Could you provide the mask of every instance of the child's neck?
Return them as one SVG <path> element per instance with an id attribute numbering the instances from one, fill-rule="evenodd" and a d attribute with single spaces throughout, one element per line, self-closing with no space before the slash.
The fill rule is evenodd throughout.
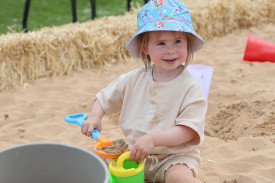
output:
<path id="1" fill-rule="evenodd" d="M 156 82 L 166 82 L 170 81 L 174 79 L 181 74 L 184 69 L 184 66 L 180 66 L 176 69 L 172 71 L 168 72 L 162 72 L 158 70 L 158 69 L 154 67 L 156 66 L 153 66 L 152 73 L 153 80 Z"/>

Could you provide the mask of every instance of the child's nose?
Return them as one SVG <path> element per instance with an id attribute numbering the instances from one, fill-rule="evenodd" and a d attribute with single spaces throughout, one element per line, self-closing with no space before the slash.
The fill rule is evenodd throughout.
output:
<path id="1" fill-rule="evenodd" d="M 175 47 L 172 45 L 168 45 L 166 50 L 166 54 L 174 54 L 175 52 Z"/>

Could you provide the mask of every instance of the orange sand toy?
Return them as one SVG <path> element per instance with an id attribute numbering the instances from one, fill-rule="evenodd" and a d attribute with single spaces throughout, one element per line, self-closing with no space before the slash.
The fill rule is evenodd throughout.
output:
<path id="1" fill-rule="evenodd" d="M 121 154 L 127 151 L 127 148 L 123 151 L 119 153 L 109 153 L 99 150 L 102 148 L 111 145 L 113 145 L 113 141 L 109 140 L 107 137 L 102 135 L 98 130 L 94 129 L 91 135 L 97 142 L 97 143 L 94 147 L 94 149 L 98 154 L 101 157 L 110 159 L 114 159 L 118 158 Z M 83 122 L 88 118 L 87 114 L 83 113 L 75 113 L 77 114 L 73 114 L 66 116 L 65 121 L 69 123 L 77 124 L 81 127 Z"/>

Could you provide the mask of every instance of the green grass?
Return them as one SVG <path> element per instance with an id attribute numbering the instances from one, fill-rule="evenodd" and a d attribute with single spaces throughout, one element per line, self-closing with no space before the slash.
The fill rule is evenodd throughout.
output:
<path id="1" fill-rule="evenodd" d="M 56 26 L 71 23 L 72 21 L 71 0 L 31 0 L 28 19 L 27 24 L 29 30 L 31 31 L 40 29 L 41 27 L 50 26 Z M 4 34 L 10 31 L 22 32 L 22 24 L 25 0 L 1 0 L 0 7 L 0 34 Z M 96 0 L 96 17 L 110 16 L 123 15 L 127 10 L 127 0 Z M 87 21 L 91 19 L 91 7 L 90 0 L 77 0 L 77 22 L 83 22 Z M 136 6 L 136 3 L 143 5 L 145 0 L 132 0 L 133 5 Z"/>

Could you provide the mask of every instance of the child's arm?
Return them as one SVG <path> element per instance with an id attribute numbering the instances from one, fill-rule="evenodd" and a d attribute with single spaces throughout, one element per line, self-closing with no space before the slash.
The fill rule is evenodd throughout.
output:
<path id="1" fill-rule="evenodd" d="M 91 136 L 91 134 L 95 128 L 99 131 L 101 131 L 101 120 L 105 113 L 101 105 L 98 100 L 95 100 L 95 101 L 93 105 L 92 110 L 87 120 L 83 123 L 81 127 L 81 131 L 84 135 Z"/>
<path id="2" fill-rule="evenodd" d="M 180 125 L 172 128 L 161 131 L 154 132 L 150 134 L 152 137 L 155 147 L 160 146 L 174 146 L 189 142 L 195 138 L 199 138 L 196 132 L 192 129 L 186 126 Z"/>
<path id="3" fill-rule="evenodd" d="M 141 161 L 149 155 L 152 151 L 154 147 L 161 146 L 174 146 L 189 142 L 195 138 L 199 138 L 196 132 L 192 129 L 186 126 L 180 125 L 181 126 L 176 126 L 165 130 L 153 132 L 149 134 L 143 136 L 138 139 L 135 144 L 131 149 L 130 160 L 134 160 L 139 162 Z"/>

